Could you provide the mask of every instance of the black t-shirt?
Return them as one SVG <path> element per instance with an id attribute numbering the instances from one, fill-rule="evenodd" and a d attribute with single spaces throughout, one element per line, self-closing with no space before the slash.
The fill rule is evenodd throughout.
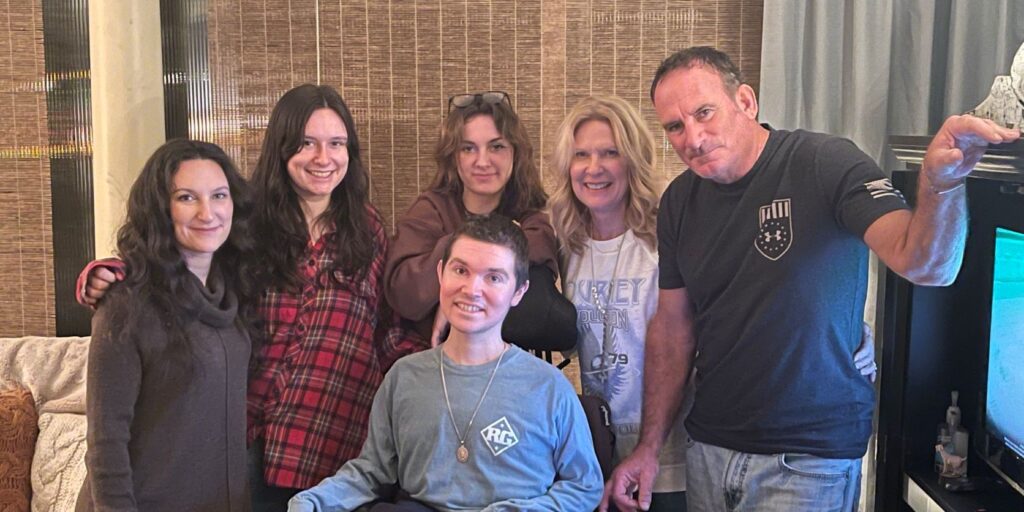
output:
<path id="1" fill-rule="evenodd" d="M 882 215 L 908 206 L 880 169 L 850 141 L 816 133 L 771 130 L 765 148 L 750 172 L 736 183 L 721 185 L 687 172 L 677 177 L 663 195 L 658 222 L 661 289 L 685 288 L 695 307 L 694 328 L 698 348 L 695 404 L 685 426 L 697 441 L 751 453 L 800 452 L 828 458 L 855 458 L 863 456 L 870 433 L 874 398 L 873 387 L 854 367 L 853 355 L 861 340 L 861 327 L 867 286 L 868 250 L 862 239 L 867 227 Z"/>

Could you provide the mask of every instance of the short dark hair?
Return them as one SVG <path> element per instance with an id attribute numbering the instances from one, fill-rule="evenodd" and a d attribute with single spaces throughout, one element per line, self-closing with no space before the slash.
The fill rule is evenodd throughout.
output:
<path id="1" fill-rule="evenodd" d="M 500 214 L 494 213 L 484 216 L 472 215 L 458 228 L 454 232 L 443 249 L 442 266 L 446 265 L 451 255 L 452 248 L 457 240 L 461 238 L 467 238 L 508 248 L 514 253 L 514 270 L 517 288 L 529 278 L 528 244 L 524 233 L 520 227 L 509 218 Z"/>
<path id="2" fill-rule="evenodd" d="M 734 94 L 743 82 L 739 68 L 734 64 L 727 54 L 712 47 L 704 46 L 695 46 L 680 50 L 666 58 L 658 68 L 652 81 L 650 91 L 650 97 L 653 103 L 656 87 L 667 74 L 677 69 L 684 68 L 689 68 L 697 64 L 708 66 L 715 70 L 719 75 L 727 91 Z"/>

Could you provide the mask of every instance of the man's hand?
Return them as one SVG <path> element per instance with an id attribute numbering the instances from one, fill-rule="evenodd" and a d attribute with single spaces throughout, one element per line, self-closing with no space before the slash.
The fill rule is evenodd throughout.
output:
<path id="1" fill-rule="evenodd" d="M 97 266 L 89 275 L 84 288 L 82 296 L 82 302 L 86 305 L 95 308 L 113 283 L 123 279 L 123 273 L 117 274 L 105 266 Z"/>
<path id="2" fill-rule="evenodd" d="M 599 508 L 599 512 L 607 512 L 609 508 L 609 503 L 614 502 L 615 507 L 621 512 L 634 512 L 638 510 L 648 510 L 651 503 L 653 484 L 658 471 L 658 462 L 657 453 L 638 446 L 635 451 L 618 465 L 606 484 Z"/>
<path id="3" fill-rule="evenodd" d="M 854 360 L 855 366 L 861 374 L 868 378 L 873 384 L 877 377 L 877 365 L 874 359 L 875 355 L 873 332 L 870 326 L 865 321 L 862 328 L 862 342 L 858 348 L 854 355 Z"/>
<path id="4" fill-rule="evenodd" d="M 982 157 L 990 143 L 1003 143 L 1015 140 L 1021 136 L 1020 130 L 1002 127 L 990 120 L 967 115 L 953 116 L 947 119 L 933 139 L 928 148 L 921 168 L 933 191 L 939 193 L 953 189 L 969 174 Z"/>

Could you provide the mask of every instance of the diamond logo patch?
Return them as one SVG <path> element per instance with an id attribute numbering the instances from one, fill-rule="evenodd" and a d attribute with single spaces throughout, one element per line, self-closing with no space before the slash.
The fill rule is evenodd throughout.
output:
<path id="1" fill-rule="evenodd" d="M 497 456 L 504 452 L 515 445 L 519 442 L 518 437 L 507 418 L 503 417 L 482 429 L 480 433 L 493 455 Z"/>

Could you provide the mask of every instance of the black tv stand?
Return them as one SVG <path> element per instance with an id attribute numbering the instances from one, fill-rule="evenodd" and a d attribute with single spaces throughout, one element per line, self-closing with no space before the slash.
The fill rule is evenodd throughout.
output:
<path id="1" fill-rule="evenodd" d="M 932 468 L 922 468 L 908 469 L 905 474 L 907 478 L 924 491 L 932 501 L 944 510 L 951 511 L 969 511 L 973 512 L 983 510 L 990 512 L 1005 511 L 1011 512 L 1024 510 L 1024 506 L 1019 495 L 1012 490 L 1007 483 L 997 476 L 992 474 L 975 476 L 970 477 L 971 482 L 975 485 L 975 490 L 959 492 L 952 492 L 946 489 Z M 978 473 L 986 473 L 982 470 Z"/>
<path id="2" fill-rule="evenodd" d="M 972 447 L 983 426 L 980 404 L 985 385 L 982 378 L 987 364 L 987 332 L 990 290 L 977 284 L 987 281 L 984 238 L 991 235 L 992 223 L 1008 218 L 1024 219 L 1024 140 L 991 147 L 985 158 L 994 155 L 992 166 L 983 161 L 967 182 L 970 225 L 963 266 L 957 280 L 949 287 L 916 287 L 887 269 L 878 273 L 876 335 L 881 339 L 879 409 L 874 510 L 881 512 L 914 510 L 918 512 L 935 511 L 935 507 L 913 508 L 907 488 L 916 487 L 945 512 L 1024 512 L 1024 496 L 1001 479 L 973 449 L 969 458 L 968 475 L 979 489 L 968 492 L 951 492 L 941 485 L 933 467 L 937 425 L 943 421 L 952 390 L 959 390 L 963 424 L 970 430 Z M 930 137 L 892 137 L 890 143 L 897 155 L 910 170 L 893 172 L 893 183 L 913 205 L 917 189 L 917 173 Z"/>

